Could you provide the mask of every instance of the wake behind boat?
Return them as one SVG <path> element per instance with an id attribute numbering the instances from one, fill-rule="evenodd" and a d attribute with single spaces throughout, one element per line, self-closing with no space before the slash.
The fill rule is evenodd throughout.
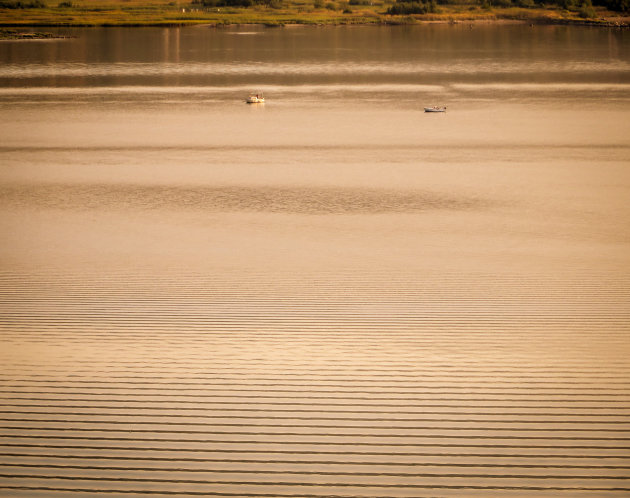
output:
<path id="1" fill-rule="evenodd" d="M 424 112 L 446 112 L 446 106 L 434 106 L 430 107 L 426 107 L 424 108 Z"/>

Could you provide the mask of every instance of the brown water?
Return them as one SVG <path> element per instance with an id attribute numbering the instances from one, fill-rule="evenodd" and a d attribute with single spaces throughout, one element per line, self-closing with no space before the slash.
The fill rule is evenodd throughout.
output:
<path id="1" fill-rule="evenodd" d="M 621 497 L 630 494 L 630 57 L 628 32 L 581 27 L 459 26 L 422 27 L 177 29 L 91 29 L 68 32 L 78 37 L 54 42 L 0 42 L 0 329 L 0 496 L 40 497 L 72 496 L 405 497 Z M 251 90 L 265 92 L 265 106 L 247 106 L 243 100 Z M 448 105 L 445 114 L 424 114 L 424 105 Z"/>

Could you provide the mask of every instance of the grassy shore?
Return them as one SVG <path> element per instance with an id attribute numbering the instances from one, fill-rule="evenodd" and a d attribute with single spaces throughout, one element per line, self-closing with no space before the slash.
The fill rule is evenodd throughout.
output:
<path id="1" fill-rule="evenodd" d="M 549 7 L 522 8 L 517 6 L 505 8 L 482 6 L 477 3 L 450 5 L 441 5 L 432 13 L 398 16 L 385 14 L 386 10 L 393 4 L 393 0 L 327 2 L 324 7 L 321 1 L 305 0 L 288 0 L 276 2 L 274 6 L 255 5 L 247 8 L 223 7 L 206 7 L 186 1 L 156 0 L 74 0 L 70 1 L 54 1 L 29 7 L 25 1 L 26 8 L 0 8 L 0 26 L 8 27 L 61 26 L 177 26 L 201 24 L 221 25 L 236 24 L 262 24 L 272 26 L 299 24 L 330 25 L 357 24 L 411 24 L 425 22 L 524 22 L 533 24 L 548 23 L 571 23 L 616 26 L 628 26 L 629 18 L 598 7 L 590 18 L 581 17 L 578 12 Z"/>

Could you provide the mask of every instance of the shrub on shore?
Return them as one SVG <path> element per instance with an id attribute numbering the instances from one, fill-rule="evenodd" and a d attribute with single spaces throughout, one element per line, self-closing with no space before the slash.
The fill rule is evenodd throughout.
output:
<path id="1" fill-rule="evenodd" d="M 279 0 L 192 0 L 192 5 L 200 5 L 204 7 L 251 7 L 255 5 L 265 5 L 274 8 L 280 8 L 283 3 Z"/>
<path id="2" fill-rule="evenodd" d="M 0 0 L 0 8 L 9 9 L 17 9 L 40 8 L 45 8 L 46 4 L 41 0 Z"/>
<path id="3" fill-rule="evenodd" d="M 582 18 L 587 19 L 591 19 L 596 17 L 596 13 L 594 8 L 590 0 L 582 0 L 582 1 L 578 9 L 578 15 Z"/>
<path id="4" fill-rule="evenodd" d="M 437 10 L 435 1 L 424 3 L 421 1 L 413 1 L 397 0 L 395 4 L 390 7 L 385 13 L 389 15 L 401 15 L 422 14 L 433 13 Z"/>
<path id="5" fill-rule="evenodd" d="M 613 11 L 625 13 L 630 11 L 630 0 L 477 0 L 479 5 L 483 8 L 488 10 L 495 7 L 508 8 L 512 6 L 516 6 L 524 8 L 532 8 L 549 7 L 554 6 L 566 10 L 578 13 L 579 17 L 590 18 L 596 17 L 594 6 L 601 6 Z M 458 0 L 438 0 L 438 3 L 459 4 Z"/>

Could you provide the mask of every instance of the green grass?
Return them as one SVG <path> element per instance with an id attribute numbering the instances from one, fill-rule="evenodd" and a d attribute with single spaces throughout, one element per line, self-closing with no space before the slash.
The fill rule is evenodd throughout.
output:
<path id="1" fill-rule="evenodd" d="M 627 25 L 628 18 L 622 18 L 601 8 L 596 9 L 596 18 L 587 20 L 580 18 L 578 12 L 571 12 L 557 8 L 482 7 L 478 4 L 466 3 L 455 5 L 439 5 L 436 12 L 419 15 L 393 16 L 384 15 L 392 1 L 365 2 L 349 5 L 347 1 L 325 2 L 314 0 L 285 0 L 279 9 L 258 5 L 247 8 L 221 7 L 203 7 L 187 1 L 157 0 L 87 0 L 55 1 L 43 0 L 44 6 L 35 8 L 0 8 L 0 26 L 157 26 L 211 24 L 215 25 L 236 24 L 260 24 L 274 26 L 293 24 L 312 24 L 331 25 L 354 24 L 408 24 L 426 21 L 439 22 L 455 22 L 516 20 L 534 23 L 546 22 L 555 23 L 589 22 L 595 24 L 607 24 L 613 18 Z"/>

